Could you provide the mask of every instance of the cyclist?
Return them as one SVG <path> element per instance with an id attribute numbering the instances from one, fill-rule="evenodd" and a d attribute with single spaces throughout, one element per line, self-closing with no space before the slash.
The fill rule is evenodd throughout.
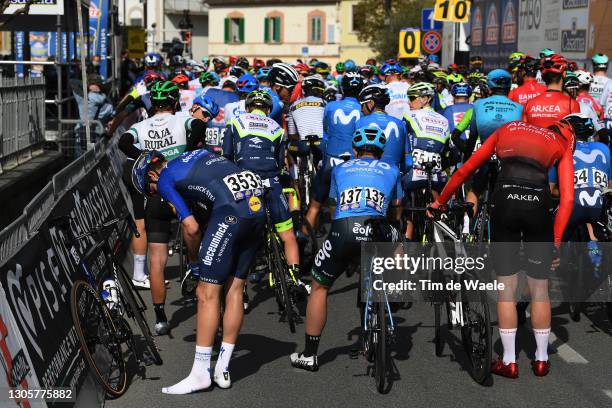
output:
<path id="1" fill-rule="evenodd" d="M 386 113 L 385 108 L 390 100 L 387 89 L 382 85 L 370 85 L 363 88 L 359 95 L 359 102 L 361 106 L 363 116 L 356 122 L 356 129 L 367 128 L 377 128 L 382 130 L 386 140 L 385 148 L 380 160 L 386 163 L 391 164 L 397 167 L 403 172 L 407 171 L 412 165 L 412 157 L 410 153 L 410 144 L 407 138 L 406 128 L 403 122 Z"/>
<path id="2" fill-rule="evenodd" d="M 156 73 L 150 72 L 145 75 L 143 79 L 144 85 L 140 84 L 134 86 L 130 92 L 119 102 L 115 111 L 115 115 L 112 120 L 108 125 L 108 134 L 113 135 L 117 129 L 123 122 L 126 118 L 137 111 L 142 119 L 154 115 L 154 110 L 150 100 L 149 91 L 154 84 L 158 82 L 164 82 L 166 78 Z"/>
<path id="3" fill-rule="evenodd" d="M 358 73 L 351 72 L 343 75 L 342 82 L 343 100 L 329 102 L 325 107 L 323 123 L 324 133 L 322 144 L 324 156 L 322 166 L 315 177 L 314 192 L 305 219 L 314 227 L 322 204 L 326 202 L 329 196 L 329 192 L 332 168 L 345 160 L 341 156 L 352 158 L 351 140 L 356 128 L 356 124 L 361 116 L 361 109 L 357 98 L 366 83 Z M 307 234 L 306 230 L 302 231 Z"/>
<path id="4" fill-rule="evenodd" d="M 245 100 L 248 94 L 258 88 L 258 83 L 255 77 L 250 74 L 245 74 L 239 78 L 236 84 L 240 100 L 235 102 L 231 102 L 226 105 L 224 109 L 226 125 L 229 125 L 233 118 L 237 117 L 241 114 L 246 113 Z"/>
<path id="5" fill-rule="evenodd" d="M 334 84 L 328 84 L 326 88 L 325 87 L 324 95 L 323 97 L 326 102 L 330 102 L 338 100 L 337 96 L 341 96 L 340 95 L 337 88 Z"/>
<path id="6" fill-rule="evenodd" d="M 164 73 L 162 70 L 162 64 L 163 60 L 162 56 L 158 53 L 147 53 L 143 59 L 144 65 L 144 70 L 141 75 L 136 78 L 133 84 L 133 87 L 136 87 L 140 84 L 144 84 L 144 77 L 148 74 L 154 74 L 165 77 Z"/>
<path id="7" fill-rule="evenodd" d="M 269 76 L 268 74 L 271 84 L 271 89 L 278 97 L 283 104 L 288 108 L 290 104 L 291 95 L 299 81 L 299 75 L 295 69 L 291 65 L 284 63 L 275 63 L 270 71 Z"/>
<path id="8" fill-rule="evenodd" d="M 563 93 L 563 82 L 566 76 L 568 62 L 562 55 L 554 54 L 542 60 L 542 77 L 547 87 L 546 92 L 532 99 L 526 103 L 523 113 L 523 121 L 533 124 L 540 127 L 548 127 L 553 123 L 572 113 L 580 113 L 580 107 L 577 101 L 573 99 L 568 95 Z"/>
<path id="9" fill-rule="evenodd" d="M 437 112 L 441 113 L 448 105 L 452 104 L 452 97 L 448 90 L 448 83 L 447 76 L 444 72 L 440 71 L 435 71 L 432 73 L 433 77 L 430 83 L 434 84 L 436 90 L 432 104 L 433 109 Z"/>
<path id="10" fill-rule="evenodd" d="M 521 61 L 521 67 L 524 74 L 522 84 L 516 88 L 511 90 L 508 96 L 511 100 L 525 106 L 528 101 L 538 96 L 546 91 L 546 86 L 538 82 L 536 78 L 540 70 L 540 60 L 528 56 L 524 56 Z"/>
<path id="11" fill-rule="evenodd" d="M 200 120 L 206 124 L 219 115 L 219 107 L 209 96 L 201 96 L 194 99 L 190 112 L 191 117 Z M 195 138 L 191 138 L 188 142 L 187 150 L 191 150 L 205 146 L 208 150 L 209 147 L 207 141 L 209 137 L 209 131 L 215 128 L 207 128 L 205 138 L 204 140 L 198 140 Z M 216 140 L 215 136 L 212 140 Z"/>
<path id="12" fill-rule="evenodd" d="M 464 82 L 454 84 L 451 88 L 451 94 L 453 97 L 453 103 L 443 110 L 442 115 L 448 120 L 451 132 L 453 132 L 455 128 L 461 121 L 467 111 L 473 108 L 473 105 L 469 101 L 472 91 L 472 87 L 468 84 Z M 467 140 L 469 133 L 469 129 L 466 129 L 461 135 L 462 140 Z"/>
<path id="13" fill-rule="evenodd" d="M 580 90 L 581 84 L 580 80 L 576 74 L 572 72 L 568 72 L 566 77 L 564 81 L 564 89 L 570 97 L 578 101 L 580 107 L 580 113 L 586 116 L 591 119 L 592 123 L 596 130 L 600 130 L 602 126 L 599 120 L 597 113 L 590 102 L 590 96 L 587 91 L 588 98 L 582 98 L 578 100 L 578 95 Z"/>
<path id="14" fill-rule="evenodd" d="M 140 156 L 142 150 L 158 150 L 169 161 L 181 155 L 186 149 L 190 139 L 201 140 L 205 137 L 206 124 L 199 120 L 175 114 L 179 107 L 179 90 L 175 83 L 167 81 L 162 83 L 157 83 L 151 90 L 151 100 L 157 112 L 152 117 L 136 124 L 119 138 L 119 147 L 129 158 L 136 159 Z M 146 199 L 144 213 L 145 228 L 148 242 L 148 250 L 150 265 L 150 280 L 143 276 L 134 280 L 135 287 L 150 287 L 156 318 L 155 330 L 159 334 L 165 334 L 170 330 L 164 308 L 166 296 L 164 275 L 168 254 L 167 244 L 170 238 L 170 223 L 173 218 L 173 211 L 167 203 L 158 197 Z M 189 261 L 196 262 L 195 258 Z"/>
<path id="15" fill-rule="evenodd" d="M 478 56 L 471 56 L 469 62 L 469 71 L 472 73 L 478 72 L 482 72 L 483 68 L 484 61 L 483 61 L 482 57 Z"/>
<path id="16" fill-rule="evenodd" d="M 271 189 L 269 195 L 265 197 L 276 231 L 284 244 L 286 258 L 290 272 L 298 284 L 299 275 L 299 250 L 293 228 L 293 223 L 288 204 L 279 177 L 284 166 L 286 142 L 284 138 L 284 130 L 272 119 L 267 117 L 272 109 L 273 102 L 269 92 L 255 90 L 249 93 L 245 101 L 245 105 L 247 112 L 236 117 L 229 124 L 223 146 L 223 155 L 227 158 L 236 162 L 239 167 L 251 171 L 261 177 L 265 185 Z"/>
<path id="17" fill-rule="evenodd" d="M 345 72 L 345 66 L 344 62 L 340 61 L 341 62 L 336 63 L 335 67 L 335 71 L 333 75 L 334 79 L 335 79 L 338 81 L 340 81 L 342 76 Z"/>
<path id="18" fill-rule="evenodd" d="M 219 113 L 216 117 L 211 119 L 208 125 L 206 141 L 208 147 L 217 154 L 221 154 L 221 149 L 223 145 L 223 141 L 226 130 L 225 111 L 224 109 L 227 104 L 239 101 L 240 98 L 235 91 L 235 85 L 231 80 L 226 78 L 223 80 L 221 89 L 214 87 L 209 88 L 200 95 L 207 96 L 213 100 L 219 107 Z"/>
<path id="19" fill-rule="evenodd" d="M 574 128 L 567 120 L 560 120 L 547 129 L 522 122 L 514 121 L 501 126 L 483 144 L 455 173 L 436 201 L 430 206 L 436 209 L 445 204 L 466 180 L 495 154 L 501 162 L 501 169 L 493 195 L 493 203 L 491 217 L 491 239 L 495 242 L 552 242 L 559 248 L 562 235 L 572 211 L 573 199 L 573 170 Z M 558 262 L 552 251 L 542 251 L 542 247 L 537 245 L 526 245 L 528 287 L 534 300 L 532 304 L 531 318 L 537 348 L 532 366 L 535 376 L 546 376 L 550 369 L 547 349 L 550 332 L 551 308 L 548 293 L 548 273 Z M 515 341 L 517 326 L 517 312 L 514 298 L 518 282 L 515 253 L 499 251 L 493 259 L 498 281 L 504 284 L 504 289 L 500 291 L 497 306 L 500 336 L 503 347 L 503 357 L 492 363 L 491 372 L 514 379 L 518 377 L 515 349 Z M 558 167 L 560 194 L 560 205 L 553 223 L 552 204 L 547 179 L 547 171 L 556 163 Z"/>
<path id="20" fill-rule="evenodd" d="M 179 102 L 181 109 L 181 111 L 186 113 L 190 110 L 192 102 L 195 97 L 195 91 L 189 89 L 189 77 L 183 73 L 179 73 L 171 78 L 171 82 L 175 83 L 179 87 L 180 98 Z"/>
<path id="21" fill-rule="evenodd" d="M 355 158 L 337 166 L 332 170 L 330 195 L 335 198 L 337 203 L 333 222 L 329 233 L 316 256 L 312 272 L 313 279 L 312 290 L 308 302 L 305 329 L 305 347 L 302 352 L 290 354 L 291 364 L 295 367 L 311 371 L 318 371 L 317 351 L 320 340 L 327 318 L 327 298 L 329 289 L 333 283 L 344 271 L 352 258 L 359 256 L 362 242 L 372 241 L 371 229 L 366 227 L 366 221 L 373 219 L 383 219 L 386 215 L 390 221 L 396 221 L 399 214 L 396 210 L 403 195 L 401 186 L 399 168 L 380 161 L 386 141 L 382 131 L 377 128 L 362 128 L 355 131 L 352 143 Z M 382 228 L 386 241 L 396 242 L 399 236 L 396 229 L 387 223 L 383 223 Z"/>
<path id="22" fill-rule="evenodd" d="M 427 186 L 428 182 L 428 176 L 424 169 L 425 163 L 435 163 L 432 173 L 432 193 L 435 198 L 448 179 L 444 171 L 448 166 L 448 157 L 450 136 L 449 131 L 449 121 L 442 115 L 434 111 L 431 105 L 435 92 L 433 84 L 422 82 L 414 85 L 408 91 L 411 110 L 405 114 L 404 121 L 412 149 L 412 167 L 402 179 L 403 188 L 406 194 Z M 414 224 L 408 219 L 405 234 L 407 239 L 412 241 Z"/>
<path id="23" fill-rule="evenodd" d="M 213 71 L 208 71 L 200 74 L 198 79 L 202 87 L 196 90 L 196 96 L 204 95 L 211 87 L 213 88 L 218 86 L 220 82 L 220 77 Z"/>
<path id="24" fill-rule="evenodd" d="M 603 116 L 604 114 L 603 109 L 599 103 L 589 92 L 590 87 L 594 80 L 593 76 L 590 72 L 582 70 L 578 70 L 574 72 L 580 84 L 580 86 L 576 98 L 578 102 L 582 105 L 590 105 L 596 113 L 598 120 L 603 120 Z"/>
<path id="25" fill-rule="evenodd" d="M 299 99 L 292 104 L 286 117 L 288 135 L 291 142 L 289 149 L 292 153 L 308 154 L 310 147 L 307 137 L 314 136 L 319 140 L 323 138 L 323 120 L 326 102 L 322 99 L 325 88 L 325 83 L 319 75 L 306 76 L 302 81 L 302 89 L 305 97 Z M 314 146 L 316 147 L 313 153 L 316 156 L 315 163 L 319 161 L 321 155 L 319 147 L 321 141 L 317 141 Z"/>
<path id="26" fill-rule="evenodd" d="M 384 63 L 381 68 L 381 72 L 384 76 L 384 80 L 389 94 L 390 102 L 384 110 L 390 115 L 401 120 L 409 108 L 407 93 L 409 86 L 407 83 L 400 81 L 401 66 L 396 62 L 392 60 Z"/>
<path id="27" fill-rule="evenodd" d="M 594 76 L 593 81 L 590 87 L 590 94 L 595 100 L 602 101 L 602 99 L 606 86 L 610 80 L 607 74 L 608 67 L 609 63 L 609 59 L 607 55 L 598 53 L 592 57 L 593 75 Z"/>

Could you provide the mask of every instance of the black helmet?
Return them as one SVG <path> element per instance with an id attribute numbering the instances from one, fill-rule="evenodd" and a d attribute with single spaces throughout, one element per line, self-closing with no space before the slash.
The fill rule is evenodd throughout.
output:
<path id="1" fill-rule="evenodd" d="M 268 92 L 259 90 L 254 90 L 248 94 L 245 103 L 245 107 L 250 108 L 252 107 L 257 108 L 265 109 L 271 111 L 273 106 L 273 102 L 272 98 Z"/>
<path id="2" fill-rule="evenodd" d="M 185 65 L 185 60 L 182 55 L 173 55 L 171 59 L 171 65 L 175 67 L 181 67 Z"/>
<path id="3" fill-rule="evenodd" d="M 248 71 L 250 67 L 250 64 L 246 57 L 241 57 L 243 56 L 239 57 L 235 63 L 235 65 L 240 67 L 244 69 L 246 71 Z"/>
<path id="4" fill-rule="evenodd" d="M 324 94 L 323 98 L 326 102 L 330 102 L 335 101 L 337 100 L 336 96 L 338 92 L 338 89 L 333 85 L 328 85 L 324 92 Z"/>
<path id="5" fill-rule="evenodd" d="M 247 71 L 240 66 L 236 65 L 235 65 L 231 67 L 229 71 L 229 75 L 239 78 L 249 72 L 247 72 Z"/>
<path id="6" fill-rule="evenodd" d="M 299 80 L 299 76 L 297 72 L 291 65 L 284 63 L 275 63 L 270 71 L 269 76 L 270 82 L 274 85 L 276 85 L 288 88 L 293 88 L 297 84 Z"/>
<path id="7" fill-rule="evenodd" d="M 362 104 L 370 101 L 374 102 L 376 107 L 383 108 L 390 103 L 390 98 L 387 89 L 383 85 L 377 84 L 373 84 L 365 87 L 359 94 L 359 102 Z"/>
<path id="8" fill-rule="evenodd" d="M 307 77 L 302 80 L 302 89 L 307 97 L 314 94 L 317 95 L 322 95 L 325 90 L 325 83 L 320 75 L 312 75 Z"/>
<path id="9" fill-rule="evenodd" d="M 346 72 L 342 77 L 341 83 L 341 87 L 343 95 L 348 96 L 357 97 L 361 91 L 367 83 L 363 77 L 357 72 Z"/>
<path id="10" fill-rule="evenodd" d="M 563 119 L 572 125 L 575 134 L 577 139 L 585 140 L 594 135 L 595 131 L 594 123 L 591 118 L 584 114 L 580 113 L 576 113 L 565 116 Z"/>

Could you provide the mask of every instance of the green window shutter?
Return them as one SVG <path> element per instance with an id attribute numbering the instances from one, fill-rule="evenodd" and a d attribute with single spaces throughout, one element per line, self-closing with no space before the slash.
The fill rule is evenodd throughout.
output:
<path id="1" fill-rule="evenodd" d="M 240 43 L 244 43 L 245 42 L 244 33 L 244 18 L 240 18 L 239 21 L 239 39 Z"/>
<path id="2" fill-rule="evenodd" d="M 274 17 L 275 22 L 274 27 L 275 29 L 273 35 L 274 33 L 274 42 L 279 43 L 280 43 L 281 31 L 281 21 L 280 17 Z"/>
<path id="3" fill-rule="evenodd" d="M 264 41 L 265 43 L 269 43 L 270 42 L 269 29 L 270 23 L 270 19 L 267 17 L 265 17 L 264 22 Z"/>
<path id="4" fill-rule="evenodd" d="M 225 18 L 224 21 L 224 43 L 226 43 L 226 44 L 230 42 L 230 20 L 229 18 Z"/>

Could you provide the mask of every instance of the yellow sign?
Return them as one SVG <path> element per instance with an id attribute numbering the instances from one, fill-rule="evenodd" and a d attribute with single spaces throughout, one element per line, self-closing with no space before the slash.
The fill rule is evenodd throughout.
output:
<path id="1" fill-rule="evenodd" d="M 417 58 L 420 56 L 421 38 L 421 32 L 416 29 L 408 29 L 399 32 L 399 47 L 398 58 Z"/>
<path id="2" fill-rule="evenodd" d="M 470 13 L 471 4 L 471 0 L 436 0 L 434 11 L 434 20 L 441 21 L 447 21 L 461 23 L 468 22 Z"/>
<path id="3" fill-rule="evenodd" d="M 252 195 L 249 199 L 248 206 L 249 204 L 249 209 L 254 213 L 258 212 L 261 210 L 262 206 L 261 200 L 257 197 Z"/>
<path id="4" fill-rule="evenodd" d="M 139 27 L 127 27 L 127 47 L 129 55 L 129 58 L 144 58 L 145 48 L 145 30 Z"/>

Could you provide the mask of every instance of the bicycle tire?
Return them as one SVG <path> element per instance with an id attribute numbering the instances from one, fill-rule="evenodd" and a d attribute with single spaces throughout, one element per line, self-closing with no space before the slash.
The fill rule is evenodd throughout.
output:
<path id="1" fill-rule="evenodd" d="M 362 336 L 362 344 L 364 356 L 369 363 L 374 362 L 375 351 L 374 344 L 374 329 L 377 325 L 376 320 L 376 313 L 372 313 L 370 310 L 368 325 L 368 329 L 363 331 Z M 362 311 L 362 322 L 365 312 L 365 308 L 369 307 L 367 302 L 363 302 L 361 305 Z"/>
<path id="2" fill-rule="evenodd" d="M 121 265 L 116 262 L 118 283 L 121 290 L 120 292 L 122 296 L 127 302 L 126 309 L 128 316 L 134 319 L 137 323 L 144 338 L 155 365 L 163 365 L 163 360 L 160 354 L 155 341 L 151 333 L 150 329 L 143 312 L 145 307 L 140 307 L 137 303 L 136 295 L 139 296 L 131 281 L 127 278 L 127 274 Z"/>
<path id="3" fill-rule="evenodd" d="M 441 308 L 442 304 L 437 301 L 434 305 L 434 335 L 435 355 L 438 357 L 442 356 L 443 350 L 443 343 L 441 333 Z"/>
<path id="4" fill-rule="evenodd" d="M 477 302 L 469 302 L 465 285 L 462 284 L 461 295 L 462 293 L 462 307 L 464 318 L 464 324 L 461 328 L 461 335 L 463 346 L 471 366 L 471 376 L 478 384 L 484 384 L 490 375 L 490 369 L 492 358 L 492 334 L 489 305 L 486 296 L 485 292 L 479 292 Z M 473 339 L 475 328 L 479 334 L 479 339 L 483 341 L 475 345 Z"/>
<path id="5" fill-rule="evenodd" d="M 91 286 L 88 282 L 81 280 L 77 280 L 74 284 L 71 291 L 71 314 L 80 343 L 82 351 L 90 367 L 95 379 L 104 389 L 107 394 L 114 398 L 120 397 L 127 391 L 128 385 L 127 372 L 120 343 L 117 338 L 117 329 L 114 324 L 104 301 L 96 289 Z M 101 369 L 93 356 L 94 351 L 90 350 L 91 339 L 86 338 L 86 334 L 87 328 L 83 327 L 81 319 L 79 307 L 81 296 L 80 291 L 83 290 L 91 296 L 90 301 L 94 301 L 95 305 L 90 304 L 88 310 L 83 311 L 84 317 L 96 316 L 102 319 L 110 337 L 114 337 L 118 344 L 119 356 L 115 355 L 117 349 L 113 351 L 107 349 L 109 353 L 118 364 L 119 375 L 117 385 L 111 385 L 103 374 Z M 100 344 L 97 341 L 94 346 Z"/>
<path id="6" fill-rule="evenodd" d="M 280 301 L 284 308 L 285 317 L 289 325 L 291 333 L 295 333 L 296 329 L 293 314 L 294 313 L 291 299 L 291 295 L 289 291 L 287 282 L 288 270 L 287 264 L 281 254 L 279 239 L 277 235 L 273 232 L 270 243 L 272 250 L 269 255 L 272 257 L 272 270 L 276 272 L 274 278 L 276 291 Z"/>
<path id="7" fill-rule="evenodd" d="M 389 360 L 389 350 L 387 342 L 387 330 L 386 307 L 386 303 L 381 301 L 377 305 L 378 336 L 376 344 L 375 361 L 375 377 L 377 389 L 379 393 L 383 394 L 385 391 L 387 376 L 387 364 Z"/>

